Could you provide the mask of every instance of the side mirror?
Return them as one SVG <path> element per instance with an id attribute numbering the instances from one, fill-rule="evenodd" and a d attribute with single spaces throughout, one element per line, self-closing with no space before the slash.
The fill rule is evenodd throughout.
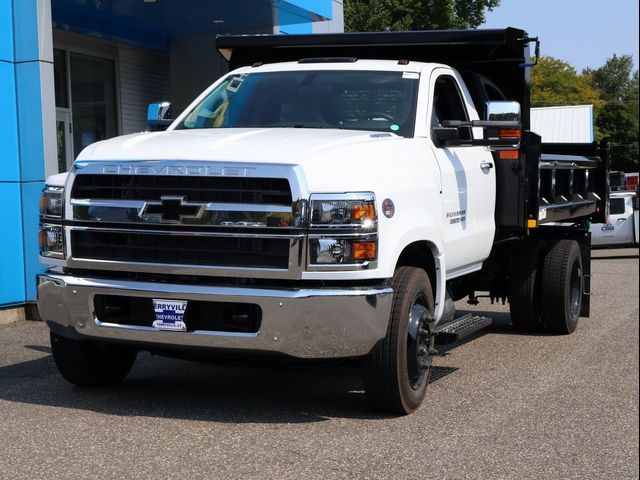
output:
<path id="1" fill-rule="evenodd" d="M 158 131 L 165 130 L 174 121 L 171 117 L 171 103 L 166 101 L 154 103 L 149 104 L 147 112 L 147 131 Z"/>
<path id="2" fill-rule="evenodd" d="M 486 104 L 486 116 L 485 120 L 490 121 L 499 121 L 514 122 L 520 124 L 521 122 L 521 116 L 520 103 L 513 101 L 488 101 Z"/>
<path id="3" fill-rule="evenodd" d="M 450 146 L 460 145 L 465 146 L 484 146 L 488 147 L 492 150 L 502 150 L 507 149 L 511 150 L 519 148 L 521 137 L 520 103 L 511 101 L 490 101 L 486 103 L 486 119 L 469 121 L 449 120 L 442 121 L 442 125 L 448 129 L 472 128 L 479 127 L 484 130 L 484 139 L 479 139 L 461 140 L 447 139 L 443 144 Z M 439 129 L 433 129 L 437 131 L 434 134 L 439 138 Z M 449 132 L 445 135 L 451 135 Z"/>

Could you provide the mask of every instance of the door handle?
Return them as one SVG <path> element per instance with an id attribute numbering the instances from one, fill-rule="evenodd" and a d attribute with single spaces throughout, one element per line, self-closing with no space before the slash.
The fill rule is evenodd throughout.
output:
<path id="1" fill-rule="evenodd" d="M 482 162 L 480 165 L 481 168 L 484 172 L 484 170 L 488 170 L 492 168 L 493 168 L 493 164 L 489 162 Z"/>

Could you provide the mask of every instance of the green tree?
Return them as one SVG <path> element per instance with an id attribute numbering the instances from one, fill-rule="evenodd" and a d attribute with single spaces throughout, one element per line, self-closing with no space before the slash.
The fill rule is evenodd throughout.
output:
<path id="1" fill-rule="evenodd" d="M 345 31 L 395 31 L 437 29 L 462 29 L 475 28 L 485 22 L 485 10 L 492 10 L 500 4 L 500 0 L 344 0 Z"/>
<path id="2" fill-rule="evenodd" d="M 638 130 L 639 126 L 637 104 L 635 110 L 628 105 L 622 102 L 608 102 L 602 109 L 596 119 L 596 124 L 602 137 L 609 139 L 611 147 L 610 155 L 611 159 L 611 168 L 615 170 L 638 171 L 639 144 L 638 143 Z"/>
<path id="3" fill-rule="evenodd" d="M 632 92 L 633 86 L 633 60 L 631 55 L 625 55 L 617 56 L 615 53 L 611 58 L 607 59 L 603 66 L 595 70 L 585 69 L 584 73 L 590 74 L 592 79 L 593 84 L 602 94 L 607 101 L 622 101 Z M 637 90 L 637 74 L 636 76 L 636 92 Z"/>
<path id="4" fill-rule="evenodd" d="M 611 145 L 611 167 L 614 169 L 638 171 L 639 143 L 639 95 L 638 69 L 633 73 L 633 58 L 629 55 L 614 55 L 608 59 L 602 67 L 594 70 L 585 70 L 584 74 L 590 76 L 593 85 L 600 93 L 606 102 L 596 116 L 596 125 L 602 138 L 609 138 Z"/>
<path id="5" fill-rule="evenodd" d="M 598 111 L 603 106 L 604 102 L 600 93 L 593 85 L 590 73 L 579 74 L 570 64 L 550 56 L 544 56 L 539 59 L 538 64 L 531 69 L 531 103 L 532 107 L 572 105 L 594 105 L 594 110 Z"/>

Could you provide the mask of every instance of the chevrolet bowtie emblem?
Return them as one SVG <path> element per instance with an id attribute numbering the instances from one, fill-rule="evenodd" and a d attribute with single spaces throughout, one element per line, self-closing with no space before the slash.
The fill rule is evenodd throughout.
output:
<path id="1" fill-rule="evenodd" d="M 186 220 L 191 220 L 200 218 L 204 212 L 206 204 L 185 202 L 185 196 L 162 196 L 159 202 L 146 202 L 140 213 L 140 217 L 145 221 L 160 222 L 183 222 Z"/>

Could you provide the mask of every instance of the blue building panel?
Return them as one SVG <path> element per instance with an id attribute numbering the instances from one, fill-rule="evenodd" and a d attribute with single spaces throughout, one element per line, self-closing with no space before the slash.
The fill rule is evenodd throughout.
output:
<path id="1" fill-rule="evenodd" d="M 332 20 L 332 0 L 282 0 L 280 3 L 284 4 L 283 8 L 287 8 L 287 4 L 316 15 L 326 20 Z"/>
<path id="2" fill-rule="evenodd" d="M 44 138 L 42 114 L 42 100 L 40 78 L 40 61 L 15 64 L 18 123 L 19 144 L 20 154 L 20 177 L 23 182 L 40 181 L 45 179 Z"/>
<path id="3" fill-rule="evenodd" d="M 22 231 L 22 214 L 20 188 L 20 183 L 0 183 L 0 204 L 10 207 L 0 209 L 0 222 L 3 226 L 4 235 L 2 241 L 3 248 L 0 249 L 0 306 L 24 303 L 25 299 L 24 253 Z"/>
<path id="4" fill-rule="evenodd" d="M 22 183 L 21 199 L 22 203 L 23 229 L 24 243 L 23 241 L 24 255 L 25 301 L 33 301 L 36 297 L 36 275 L 44 271 L 46 267 L 39 262 L 39 245 L 38 241 L 39 221 L 39 202 L 41 193 L 44 186 L 44 182 L 35 182 L 31 183 Z"/>
<path id="5" fill-rule="evenodd" d="M 13 10 L 14 40 L 15 44 L 14 48 L 15 62 L 27 62 L 39 60 L 40 53 L 39 48 L 38 0 L 13 0 Z M 7 3 L 6 0 L 2 3 Z"/>
<path id="6" fill-rule="evenodd" d="M 307 34 L 312 33 L 312 24 L 310 21 L 302 22 L 303 18 L 286 10 L 278 10 L 279 24 L 279 31 L 283 34 Z"/>
<path id="7" fill-rule="evenodd" d="M 0 62 L 10 62 L 14 61 L 13 27 L 13 16 L 12 1 L 2 0 L 0 3 Z M 0 83 L 0 91 L 4 92 Z"/>
<path id="8" fill-rule="evenodd" d="M 2 156 L 0 159 L 0 182 L 16 182 L 20 180 L 17 115 L 15 83 L 14 64 L 0 61 L 0 144 L 2 147 Z"/>

